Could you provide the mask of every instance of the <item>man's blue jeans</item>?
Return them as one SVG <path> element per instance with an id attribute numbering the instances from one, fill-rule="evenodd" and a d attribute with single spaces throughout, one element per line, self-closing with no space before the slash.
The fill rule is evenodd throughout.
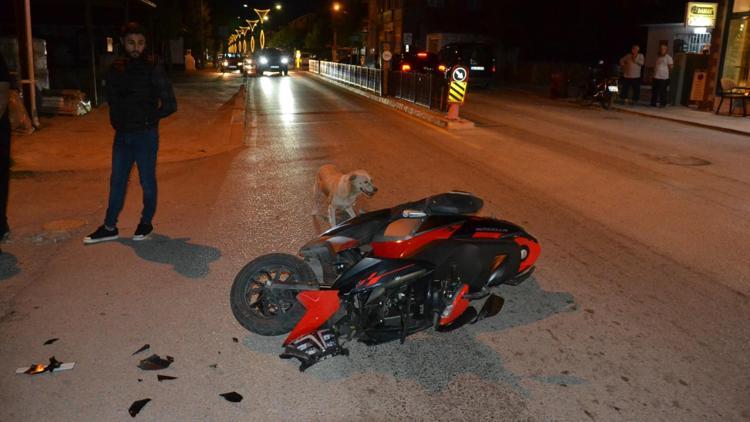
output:
<path id="1" fill-rule="evenodd" d="M 105 220 L 105 225 L 109 227 L 116 227 L 118 216 L 123 207 L 129 175 L 134 162 L 137 166 L 143 194 L 143 208 L 140 224 L 151 224 L 156 209 L 157 193 L 156 170 L 156 162 L 159 139 L 158 128 L 152 128 L 141 131 L 124 133 L 116 132 L 113 145 L 112 158 L 112 170 L 110 180 L 110 189 L 109 202 Z"/>

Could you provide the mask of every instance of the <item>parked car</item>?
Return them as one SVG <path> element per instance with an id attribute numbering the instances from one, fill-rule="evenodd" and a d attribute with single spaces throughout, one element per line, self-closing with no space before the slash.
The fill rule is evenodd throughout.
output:
<path id="1" fill-rule="evenodd" d="M 440 62 L 437 54 L 426 52 L 411 52 L 395 56 L 392 67 L 393 70 L 405 72 L 434 73 L 442 72 L 439 69 Z"/>
<path id="2" fill-rule="evenodd" d="M 261 76 L 267 71 L 272 72 L 278 72 L 282 75 L 288 75 L 289 64 L 292 62 L 292 56 L 278 49 L 272 48 L 266 48 L 253 54 L 248 64 L 252 66 L 251 69 L 247 70 L 245 74 Z"/>
<path id="3" fill-rule="evenodd" d="M 242 70 L 244 63 L 244 59 L 241 53 L 225 53 L 219 57 L 219 71 L 223 73 L 229 71 Z"/>
<path id="4" fill-rule="evenodd" d="M 495 60 L 491 46 L 487 44 L 477 43 L 451 43 L 445 45 L 438 54 L 441 69 L 446 72 L 456 65 L 462 65 L 468 67 L 469 71 L 469 87 L 482 87 L 486 88 L 491 85 L 495 75 Z"/>

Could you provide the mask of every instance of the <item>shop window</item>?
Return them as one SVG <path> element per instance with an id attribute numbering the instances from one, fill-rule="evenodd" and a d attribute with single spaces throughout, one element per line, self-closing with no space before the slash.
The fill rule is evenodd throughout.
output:
<path id="1" fill-rule="evenodd" d="M 735 17 L 730 20 L 728 30 L 728 35 L 723 65 L 722 78 L 728 78 L 739 84 L 745 85 L 750 77 L 750 16 L 744 16 L 740 17 Z"/>
<path id="2" fill-rule="evenodd" d="M 734 3 L 733 8 L 733 12 L 736 13 L 750 12 L 750 0 L 735 0 Z"/>

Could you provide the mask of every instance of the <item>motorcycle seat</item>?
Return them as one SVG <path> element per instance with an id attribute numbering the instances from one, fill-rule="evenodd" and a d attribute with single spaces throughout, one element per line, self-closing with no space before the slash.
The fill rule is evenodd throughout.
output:
<path id="1" fill-rule="evenodd" d="M 461 215 L 477 213 L 483 207 L 483 200 L 467 192 L 453 191 L 431 196 L 419 201 L 408 204 L 401 210 L 408 209 L 424 212 L 427 216 L 436 215 Z"/>

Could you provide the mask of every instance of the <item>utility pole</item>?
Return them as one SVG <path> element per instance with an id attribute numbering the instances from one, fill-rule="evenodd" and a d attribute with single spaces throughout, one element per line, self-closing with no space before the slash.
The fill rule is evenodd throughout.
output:
<path id="1" fill-rule="evenodd" d="M 89 41 L 91 68 L 91 78 L 92 88 L 91 93 L 94 106 L 98 106 L 99 102 L 98 95 L 97 77 L 96 64 L 96 51 L 94 33 L 92 19 L 92 9 L 91 0 L 86 0 L 85 11 L 85 23 Z"/>
<path id="2" fill-rule="evenodd" d="M 19 79 L 24 97 L 28 101 L 27 106 L 34 126 L 39 128 L 39 121 L 37 113 L 36 100 L 36 87 L 34 69 L 32 32 L 31 21 L 30 0 L 16 0 L 16 13 L 19 67 L 20 72 Z"/>

